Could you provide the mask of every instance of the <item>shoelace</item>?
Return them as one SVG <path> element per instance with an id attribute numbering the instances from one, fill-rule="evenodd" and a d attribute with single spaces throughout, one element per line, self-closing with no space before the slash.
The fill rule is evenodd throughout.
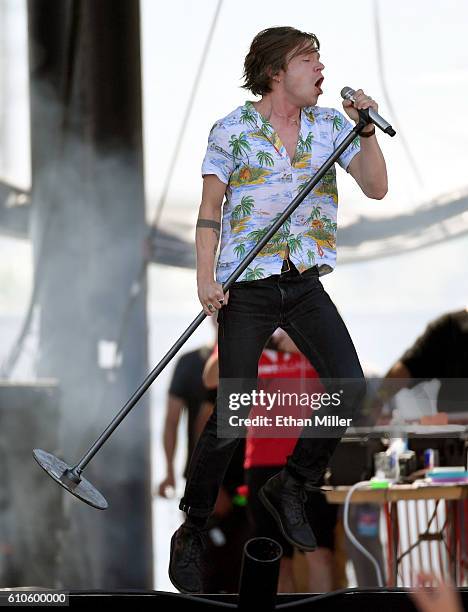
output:
<path id="1" fill-rule="evenodd" d="M 300 490 L 288 491 L 288 505 L 291 512 L 291 522 L 294 524 L 302 524 L 307 522 L 307 519 L 305 511 L 305 503 L 307 499 L 307 493 L 303 488 L 298 489 Z"/>
<path id="2" fill-rule="evenodd" d="M 182 551 L 182 561 L 186 566 L 192 563 L 198 567 L 200 566 L 202 556 L 206 543 L 206 535 L 207 529 L 200 530 L 198 529 L 190 529 L 185 527 L 183 528 L 193 536 L 188 538 L 187 544 Z"/>

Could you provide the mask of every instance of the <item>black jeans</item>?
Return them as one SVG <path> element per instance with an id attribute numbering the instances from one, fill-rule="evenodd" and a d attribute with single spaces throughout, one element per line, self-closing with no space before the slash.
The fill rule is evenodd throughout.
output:
<path id="1" fill-rule="evenodd" d="M 220 378 L 237 378 L 256 379 L 258 375 L 258 362 L 266 342 L 278 327 L 284 329 L 323 379 L 347 378 L 359 380 L 353 385 L 354 395 L 346 400 L 357 406 L 365 394 L 366 386 L 361 366 L 352 341 L 345 325 L 334 304 L 322 285 L 316 266 L 301 274 L 293 267 L 288 272 L 253 281 L 233 283 L 229 293 L 229 303 L 218 312 L 218 345 Z M 213 511 L 221 481 L 240 438 L 217 438 L 217 404 L 204 429 L 192 456 L 184 495 L 180 503 L 180 509 L 195 517 L 208 517 Z M 312 484 L 321 480 L 340 438 L 317 438 L 299 437 L 292 455 L 288 457 L 286 469 L 297 478 Z"/>

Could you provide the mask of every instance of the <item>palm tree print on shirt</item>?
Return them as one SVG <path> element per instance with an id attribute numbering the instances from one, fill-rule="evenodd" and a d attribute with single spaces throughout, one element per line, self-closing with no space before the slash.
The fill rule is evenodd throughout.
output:
<path id="1" fill-rule="evenodd" d="M 243 196 L 240 203 L 234 208 L 232 213 L 231 218 L 235 220 L 243 218 L 251 214 L 254 204 L 254 198 L 250 196 Z"/>
<path id="2" fill-rule="evenodd" d="M 278 255 L 284 257 L 286 247 L 288 243 L 290 231 L 290 218 L 283 225 L 266 244 L 257 256 L 258 257 L 267 257 L 273 255 Z M 271 226 L 281 214 L 280 212 L 269 226 L 251 231 L 246 237 L 246 240 L 251 243 L 249 248 L 252 249 L 259 241 L 263 239 Z M 294 243 L 293 247 L 298 248 L 299 244 Z M 236 253 L 241 252 L 240 248 Z"/>
<path id="3" fill-rule="evenodd" d="M 261 125 L 259 131 L 255 132 L 253 135 L 264 138 L 268 140 L 270 136 L 274 133 L 274 129 L 268 119 L 267 119 L 257 111 L 252 102 L 247 101 L 243 108 L 241 112 L 241 117 L 245 117 L 245 120 L 240 119 L 243 123 L 247 122 L 251 123 L 254 127 L 258 125 L 257 122 L 257 116 L 260 120 Z"/>
<path id="4" fill-rule="evenodd" d="M 330 108 L 310 107 L 302 109 L 301 126 L 293 159 L 286 159 L 284 147 L 270 122 L 257 111 L 253 103 L 248 102 L 217 122 L 209 137 L 209 144 L 202 168 L 202 174 L 217 174 L 221 180 L 226 179 L 227 186 L 223 208 L 223 233 L 216 275 L 223 283 L 230 271 L 264 238 L 265 234 L 292 199 L 303 187 L 336 145 L 338 140 L 353 127 L 339 111 Z M 316 264 L 330 271 L 334 268 L 337 201 L 336 176 L 331 168 L 305 199 L 296 213 L 276 231 L 239 280 L 252 280 L 277 273 L 281 268 L 281 258 L 290 253 L 295 265 L 302 270 Z M 354 142 L 340 158 L 340 165 L 345 169 L 359 148 L 359 140 L 357 136 Z"/>
<path id="5" fill-rule="evenodd" d="M 244 154 L 247 158 L 247 164 L 249 164 L 248 152 L 251 151 L 251 147 L 247 139 L 247 136 L 245 132 L 241 132 L 238 136 L 232 135 L 229 141 L 229 147 L 231 148 L 234 159 L 240 159 Z"/>
<path id="6" fill-rule="evenodd" d="M 315 116 L 313 110 L 309 110 L 303 109 L 303 111 L 308 120 L 311 124 L 315 123 Z"/>
<path id="7" fill-rule="evenodd" d="M 318 196 L 328 196 L 332 197 L 334 203 L 337 204 L 338 200 L 338 195 L 336 181 L 336 171 L 334 167 L 331 167 L 322 178 L 314 190 L 314 194 Z"/>
<path id="8" fill-rule="evenodd" d="M 234 135 L 231 136 L 229 143 L 234 159 L 240 159 L 245 156 L 247 160 L 240 169 L 234 172 L 231 177 L 231 185 L 236 186 L 264 182 L 264 177 L 270 173 L 270 171 L 263 169 L 262 165 L 258 167 L 251 166 L 248 154 L 251 150 L 251 146 L 248 140 L 246 132 L 241 132 L 238 136 Z M 262 158 L 266 165 L 274 165 L 273 159 L 270 154 L 265 152 Z"/>
<path id="9" fill-rule="evenodd" d="M 310 223 L 315 219 L 320 219 L 322 212 L 321 213 L 322 210 L 320 206 L 316 205 L 317 206 L 314 206 L 307 220 L 308 223 Z"/>
<path id="10" fill-rule="evenodd" d="M 273 236 L 270 242 L 276 246 L 282 247 L 276 252 L 282 251 L 287 246 L 287 242 L 290 234 L 291 218 L 290 216 L 283 224 L 280 228 Z M 281 212 L 276 214 L 272 221 L 271 225 L 273 224 L 281 217 L 282 213 Z"/>
<path id="11" fill-rule="evenodd" d="M 330 219 L 325 215 L 317 217 L 314 213 L 315 208 L 307 220 L 310 224 L 310 228 L 304 235 L 313 239 L 317 246 L 317 251 L 320 257 L 323 257 L 324 253 L 323 247 L 334 249 L 336 245 L 336 234 L 337 224 Z"/>
<path id="12" fill-rule="evenodd" d="M 254 198 L 251 196 L 243 196 L 240 203 L 236 206 L 234 208 L 231 214 L 230 220 L 231 230 L 236 233 L 244 229 L 246 224 L 249 219 L 251 214 L 254 207 Z"/>
<path id="13" fill-rule="evenodd" d="M 305 140 L 300 133 L 299 136 L 296 151 L 292 163 L 295 167 L 307 167 L 308 162 L 311 156 L 310 152 L 312 149 L 313 134 L 309 132 Z"/>
<path id="14" fill-rule="evenodd" d="M 265 272 L 263 268 L 259 267 L 259 265 L 257 265 L 253 268 L 247 268 L 247 269 L 245 273 L 245 279 L 246 281 L 257 280 L 263 277 Z"/>
<path id="15" fill-rule="evenodd" d="M 338 194 L 336 184 L 336 172 L 334 168 L 330 168 L 320 181 L 314 188 L 312 193 L 317 196 L 330 196 L 336 205 L 338 201 Z M 309 181 L 311 177 L 306 176 L 306 180 L 299 184 L 298 188 L 298 192 L 302 191 L 305 188 Z"/>
<path id="16" fill-rule="evenodd" d="M 293 254 L 302 249 L 302 236 L 300 235 L 296 235 L 294 236 L 290 236 L 287 241 L 287 243 L 289 247 L 290 253 Z"/>
<path id="17" fill-rule="evenodd" d="M 303 255 L 298 263 L 296 263 L 296 266 L 299 271 L 302 272 L 316 264 L 314 251 L 311 249 L 307 249 L 305 256 Z"/>
<path id="18" fill-rule="evenodd" d="M 337 131 L 341 131 L 341 130 L 343 126 L 343 119 L 339 115 L 335 115 L 333 118 L 333 128 L 337 130 Z"/>
<path id="19" fill-rule="evenodd" d="M 260 167 L 264 165 L 273 167 L 274 166 L 274 162 L 273 157 L 270 153 L 263 150 L 261 150 L 257 152 L 257 159 L 260 164 Z"/>
<path id="20" fill-rule="evenodd" d="M 243 259 L 246 253 L 246 250 L 245 243 L 242 242 L 234 247 L 234 252 L 238 258 L 239 259 Z"/>
<path id="21" fill-rule="evenodd" d="M 249 124 L 253 127 L 256 127 L 256 118 L 255 114 L 250 106 L 245 105 L 242 109 L 241 111 L 240 118 L 240 122 L 244 124 Z"/>

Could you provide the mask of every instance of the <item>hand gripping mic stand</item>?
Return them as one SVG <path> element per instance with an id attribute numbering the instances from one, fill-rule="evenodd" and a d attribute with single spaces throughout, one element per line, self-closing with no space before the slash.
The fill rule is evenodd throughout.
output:
<path id="1" fill-rule="evenodd" d="M 38 449 L 33 450 L 33 456 L 39 464 L 54 480 L 68 491 L 86 503 L 98 509 L 105 509 L 109 506 L 102 494 L 87 480 L 82 475 L 83 470 L 127 415 L 133 408 L 159 375 L 203 321 L 207 315 L 202 311 L 182 334 L 130 398 L 100 436 L 77 464 L 71 467 L 55 456 L 45 451 Z M 268 231 L 234 271 L 223 285 L 223 292 L 226 293 L 230 287 L 254 259 L 299 205 L 307 196 L 367 124 L 371 122 L 369 114 L 359 110 L 360 120 L 348 135 L 312 178 L 307 183 L 300 193 L 295 197 L 277 220 L 270 227 Z"/>

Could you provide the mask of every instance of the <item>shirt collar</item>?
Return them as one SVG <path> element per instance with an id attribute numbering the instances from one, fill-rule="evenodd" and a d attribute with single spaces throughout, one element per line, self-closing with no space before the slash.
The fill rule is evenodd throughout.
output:
<path id="1" fill-rule="evenodd" d="M 247 121 L 251 124 L 256 125 L 261 133 L 274 147 L 281 156 L 289 160 L 289 157 L 284 145 L 270 122 L 258 112 L 254 105 L 251 101 L 246 101 L 244 107 L 244 113 Z M 298 143 L 298 149 L 302 143 L 306 143 L 310 130 L 310 123 L 314 121 L 314 117 L 312 111 L 301 109 L 300 115 L 301 119 Z"/>

